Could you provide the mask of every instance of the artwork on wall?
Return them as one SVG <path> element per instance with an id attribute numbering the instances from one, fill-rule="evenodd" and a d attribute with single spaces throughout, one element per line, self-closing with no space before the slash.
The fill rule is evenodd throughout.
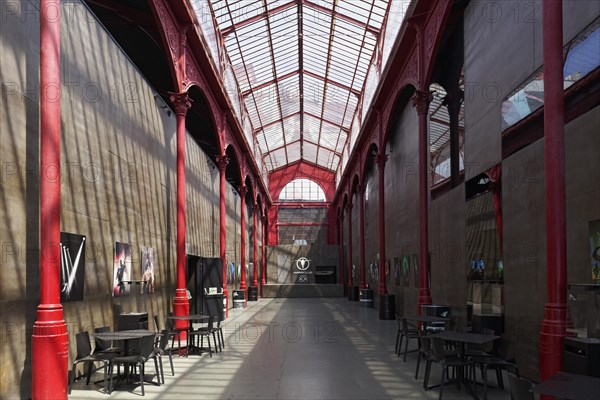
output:
<path id="1" fill-rule="evenodd" d="M 403 286 L 408 287 L 410 284 L 410 257 L 406 255 L 402 257 L 402 276 Z"/>
<path id="2" fill-rule="evenodd" d="M 82 235 L 60 232 L 60 298 L 61 302 L 78 301 L 82 301 L 84 293 L 85 269 L 85 245 L 86 237 Z"/>
<path id="3" fill-rule="evenodd" d="M 385 261 L 384 265 L 385 271 L 384 269 L 384 274 L 386 278 L 386 284 L 388 287 L 391 283 L 390 263 L 390 262 L 389 258 L 388 260 Z"/>
<path id="4" fill-rule="evenodd" d="M 132 280 L 131 273 L 131 244 L 116 242 L 115 245 L 113 272 L 113 297 L 118 297 L 130 295 L 130 285 L 125 282 Z"/>
<path id="5" fill-rule="evenodd" d="M 141 275 L 142 277 L 141 294 L 149 294 L 154 293 L 155 289 L 156 280 L 155 271 L 155 252 L 154 248 L 148 247 L 143 247 L 141 253 Z"/>
<path id="6" fill-rule="evenodd" d="M 398 286 L 401 284 L 401 270 L 400 261 L 399 257 L 394 257 L 394 273 L 395 285 Z"/>
<path id="7" fill-rule="evenodd" d="M 415 288 L 419 288 L 420 286 L 419 265 L 419 255 L 414 253 L 411 257 L 414 274 L 414 286 Z"/>
<path id="8" fill-rule="evenodd" d="M 600 220 L 589 221 L 589 234 L 591 262 L 592 282 L 595 284 L 600 284 Z"/>
<path id="9" fill-rule="evenodd" d="M 235 270 L 235 263 L 233 262 L 231 262 L 227 268 L 226 275 L 227 283 L 228 285 L 232 285 L 234 284 Z"/>

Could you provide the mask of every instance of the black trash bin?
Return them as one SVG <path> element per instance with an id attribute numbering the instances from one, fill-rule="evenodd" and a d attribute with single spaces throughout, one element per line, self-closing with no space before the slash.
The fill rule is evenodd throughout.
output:
<path id="1" fill-rule="evenodd" d="M 391 294 L 384 294 L 380 295 L 379 312 L 379 319 L 384 320 L 395 320 L 395 295 Z"/>
<path id="2" fill-rule="evenodd" d="M 258 287 L 256 286 L 251 286 L 248 290 L 248 301 L 257 301 L 258 299 Z"/>
<path id="3" fill-rule="evenodd" d="M 357 286 L 353 286 L 349 288 L 349 290 L 348 297 L 349 301 L 358 301 L 359 299 L 359 287 Z"/>
<path id="4" fill-rule="evenodd" d="M 359 293 L 360 301 L 360 306 L 364 308 L 370 308 L 374 305 L 372 305 L 373 301 L 373 290 L 371 289 L 360 289 Z"/>
<path id="5" fill-rule="evenodd" d="M 246 306 L 246 290 L 234 290 L 232 295 L 233 299 L 233 307 L 236 308 L 245 308 Z"/>
<path id="6" fill-rule="evenodd" d="M 422 315 L 449 318 L 450 316 L 450 307 L 446 305 L 439 305 L 432 304 L 428 305 L 422 305 Z M 444 330 L 445 322 L 442 321 L 438 322 L 433 322 L 428 324 L 427 329 L 430 331 L 439 331 Z"/>

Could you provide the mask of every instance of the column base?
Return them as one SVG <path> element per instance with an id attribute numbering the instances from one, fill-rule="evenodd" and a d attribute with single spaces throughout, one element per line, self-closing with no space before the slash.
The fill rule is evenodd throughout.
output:
<path id="1" fill-rule="evenodd" d="M 542 381 L 550 377 L 562 369 L 563 347 L 563 342 L 566 335 L 567 321 L 567 309 L 566 304 L 551 304 L 549 303 L 545 305 L 544 319 L 541 324 L 539 340 L 540 359 L 540 379 Z"/>
<path id="2" fill-rule="evenodd" d="M 62 306 L 59 304 L 48 307 L 38 306 L 37 319 L 33 326 L 31 355 L 32 359 L 32 399 L 67 399 L 68 385 L 68 335 L 64 319 Z"/>
<path id="3" fill-rule="evenodd" d="M 175 289 L 175 296 L 173 302 L 173 310 L 175 316 L 180 316 L 189 315 L 189 302 L 187 297 L 187 293 L 186 289 Z M 179 320 L 175 320 L 175 326 L 178 330 L 182 331 L 181 336 L 181 340 L 187 340 L 187 331 L 189 328 L 189 321 Z"/>

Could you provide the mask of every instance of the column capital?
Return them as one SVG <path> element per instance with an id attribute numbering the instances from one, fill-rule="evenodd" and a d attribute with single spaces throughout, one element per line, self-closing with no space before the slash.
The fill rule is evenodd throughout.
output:
<path id="1" fill-rule="evenodd" d="M 238 191 L 240 195 L 240 197 L 245 198 L 246 195 L 248 191 L 248 187 L 244 185 L 238 187 Z"/>
<path id="2" fill-rule="evenodd" d="M 352 210 L 353 206 L 352 200 L 351 202 L 350 200 L 347 204 L 347 208 L 350 212 Z"/>
<path id="3" fill-rule="evenodd" d="M 181 115 L 185 116 L 188 110 L 191 106 L 191 101 L 187 93 L 183 92 L 184 93 L 170 93 L 169 98 L 174 108 L 176 115 Z"/>
<path id="4" fill-rule="evenodd" d="M 218 167 L 221 172 L 225 172 L 227 166 L 229 162 L 229 157 L 226 155 L 218 155 L 214 158 L 216 158 L 216 163 Z"/>
<path id="5" fill-rule="evenodd" d="M 366 190 L 366 185 L 362 184 L 359 184 L 357 187 L 357 192 L 362 195 L 364 195 L 364 194 Z"/>
<path id="6" fill-rule="evenodd" d="M 256 212 L 259 208 L 258 203 L 254 202 L 252 207 L 254 212 L 256 213 Z"/>
<path id="7" fill-rule="evenodd" d="M 413 107 L 417 108 L 417 114 L 420 115 L 426 114 L 428 112 L 429 104 L 433 99 L 433 95 L 431 91 L 417 90 L 414 94 L 411 99 L 413 103 Z"/>
<path id="8" fill-rule="evenodd" d="M 375 161 L 380 171 L 383 171 L 385 167 L 385 165 L 388 159 L 388 156 L 385 154 L 380 153 L 376 155 L 375 156 Z"/>

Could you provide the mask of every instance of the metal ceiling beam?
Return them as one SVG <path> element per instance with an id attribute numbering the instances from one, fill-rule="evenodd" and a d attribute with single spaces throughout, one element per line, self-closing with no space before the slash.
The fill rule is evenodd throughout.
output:
<path id="1" fill-rule="evenodd" d="M 366 30 L 378 37 L 381 30 L 371 25 L 362 22 L 344 14 L 336 13 L 335 17 L 350 23 Z M 326 14 L 332 14 L 332 23 L 334 15 L 331 10 L 325 7 L 315 3 L 309 0 L 304 0 L 304 4 L 309 7 Z"/>
<path id="2" fill-rule="evenodd" d="M 309 76 L 322 81 L 333 85 L 350 92 L 358 97 L 360 97 L 361 93 L 359 91 L 341 83 L 332 80 L 311 72 L 304 69 L 303 73 Z"/>
<path id="3" fill-rule="evenodd" d="M 358 67 L 360 63 L 360 58 L 364 49 L 365 42 L 366 38 L 366 34 L 364 34 L 361 42 L 359 55 L 357 60 L 353 74 L 352 83 L 351 85 L 353 85 L 356 78 L 356 75 L 358 71 Z M 371 65 L 374 57 L 377 52 L 377 41 L 376 41 L 374 50 L 371 57 L 369 65 Z M 369 13 L 368 20 L 370 22 L 374 7 L 374 3 L 375 2 L 371 3 L 371 7 Z M 365 79 L 363 83 L 362 91 L 362 95 L 364 95 L 365 91 L 364 89 L 365 87 L 368 75 L 368 69 L 367 71 L 367 75 L 365 75 Z M 347 106 L 350 99 L 348 99 L 345 111 L 342 120 L 345 119 L 347 111 Z M 336 145 L 336 149 L 339 144 L 339 136 Z M 357 103 L 357 107 L 355 111 L 356 113 L 359 108 Z M 348 140 L 350 136 L 348 134 L 346 140 Z M 390 1 L 388 5 L 392 2 Z M 364 104 L 364 97 L 363 102 Z"/>
<path id="4" fill-rule="evenodd" d="M 300 111 L 289 115 L 285 117 L 269 123 L 253 130 L 254 135 L 267 128 L 271 126 L 275 125 L 284 121 L 287 119 L 300 115 L 307 115 L 317 119 L 322 120 L 327 123 L 338 128 L 347 133 L 351 130 L 342 126 L 327 119 L 318 116 L 312 113 L 306 111 L 302 112 Z"/>
<path id="5" fill-rule="evenodd" d="M 238 36 L 236 34 L 235 38 L 237 45 L 240 50 L 240 53 L 245 74 L 246 74 L 246 79 L 250 82 L 249 74 L 246 65 L 242 51 L 242 49 L 240 45 Z M 226 5 L 228 13 L 230 20 L 233 24 L 232 14 L 229 7 L 229 3 L 227 1 Z M 257 111 L 258 111 L 258 104 L 256 103 L 256 99 L 253 99 L 254 104 Z M 261 126 L 262 124 L 260 116 L 260 111 L 257 116 L 260 124 Z M 267 154 L 270 155 L 268 143 L 266 143 L 267 150 Z M 272 165 L 274 164 L 273 159 L 269 156 Z M 214 10 L 212 12 L 214 17 Z M 263 160 L 264 163 L 264 157 Z M 212 6 L 211 9 L 212 10 Z"/>
<path id="6" fill-rule="evenodd" d="M 268 17 L 265 21 L 268 34 L 267 39 L 270 53 L 272 61 L 272 68 L 273 76 L 278 76 L 275 64 L 276 64 L 272 39 L 272 32 L 270 23 Z M 277 104 L 279 109 L 280 116 L 283 116 L 283 112 L 280 97 L 276 96 L 277 100 Z M 282 136 L 285 145 L 286 141 L 285 128 L 282 123 Z M 267 11 L 268 9 L 267 0 L 262 0 L 263 6 Z M 286 164 L 289 163 L 287 149 L 285 149 L 285 154 Z M 275 83 L 276 89 L 278 94 L 280 93 L 279 88 L 278 82 Z"/>
<path id="7" fill-rule="evenodd" d="M 261 84 L 242 92 L 242 96 L 245 98 L 246 97 L 250 94 L 255 91 L 260 90 L 273 84 L 281 81 L 300 73 L 299 69 L 285 74 L 277 77 L 274 79 L 265 82 Z"/>
<path id="8" fill-rule="evenodd" d="M 341 153 L 322 145 L 320 145 L 312 141 L 306 139 L 302 139 L 302 141 L 306 143 L 311 144 L 319 148 L 323 148 L 331 152 L 339 157 L 341 157 Z M 286 145 L 282 145 L 269 151 L 269 153 L 277 151 L 296 143 L 300 142 L 301 140 L 300 139 L 287 143 Z M 264 158 L 269 154 L 263 154 L 263 158 Z"/>
<path id="9" fill-rule="evenodd" d="M 239 29 L 243 27 L 251 24 L 260 20 L 264 18 L 265 19 L 269 16 L 284 11 L 297 5 L 297 1 L 293 0 L 288 3 L 280 5 L 270 10 L 265 7 L 265 11 L 259 14 L 253 16 L 247 19 L 241 21 L 226 28 L 221 31 L 222 35 L 224 38 Z"/>
<path id="10" fill-rule="evenodd" d="M 300 159 L 302 159 L 304 155 L 304 96 L 303 73 L 304 68 L 303 49 L 303 0 L 297 0 L 298 6 L 298 48 L 299 64 L 298 64 L 300 73 L 299 80 L 300 102 Z"/>

